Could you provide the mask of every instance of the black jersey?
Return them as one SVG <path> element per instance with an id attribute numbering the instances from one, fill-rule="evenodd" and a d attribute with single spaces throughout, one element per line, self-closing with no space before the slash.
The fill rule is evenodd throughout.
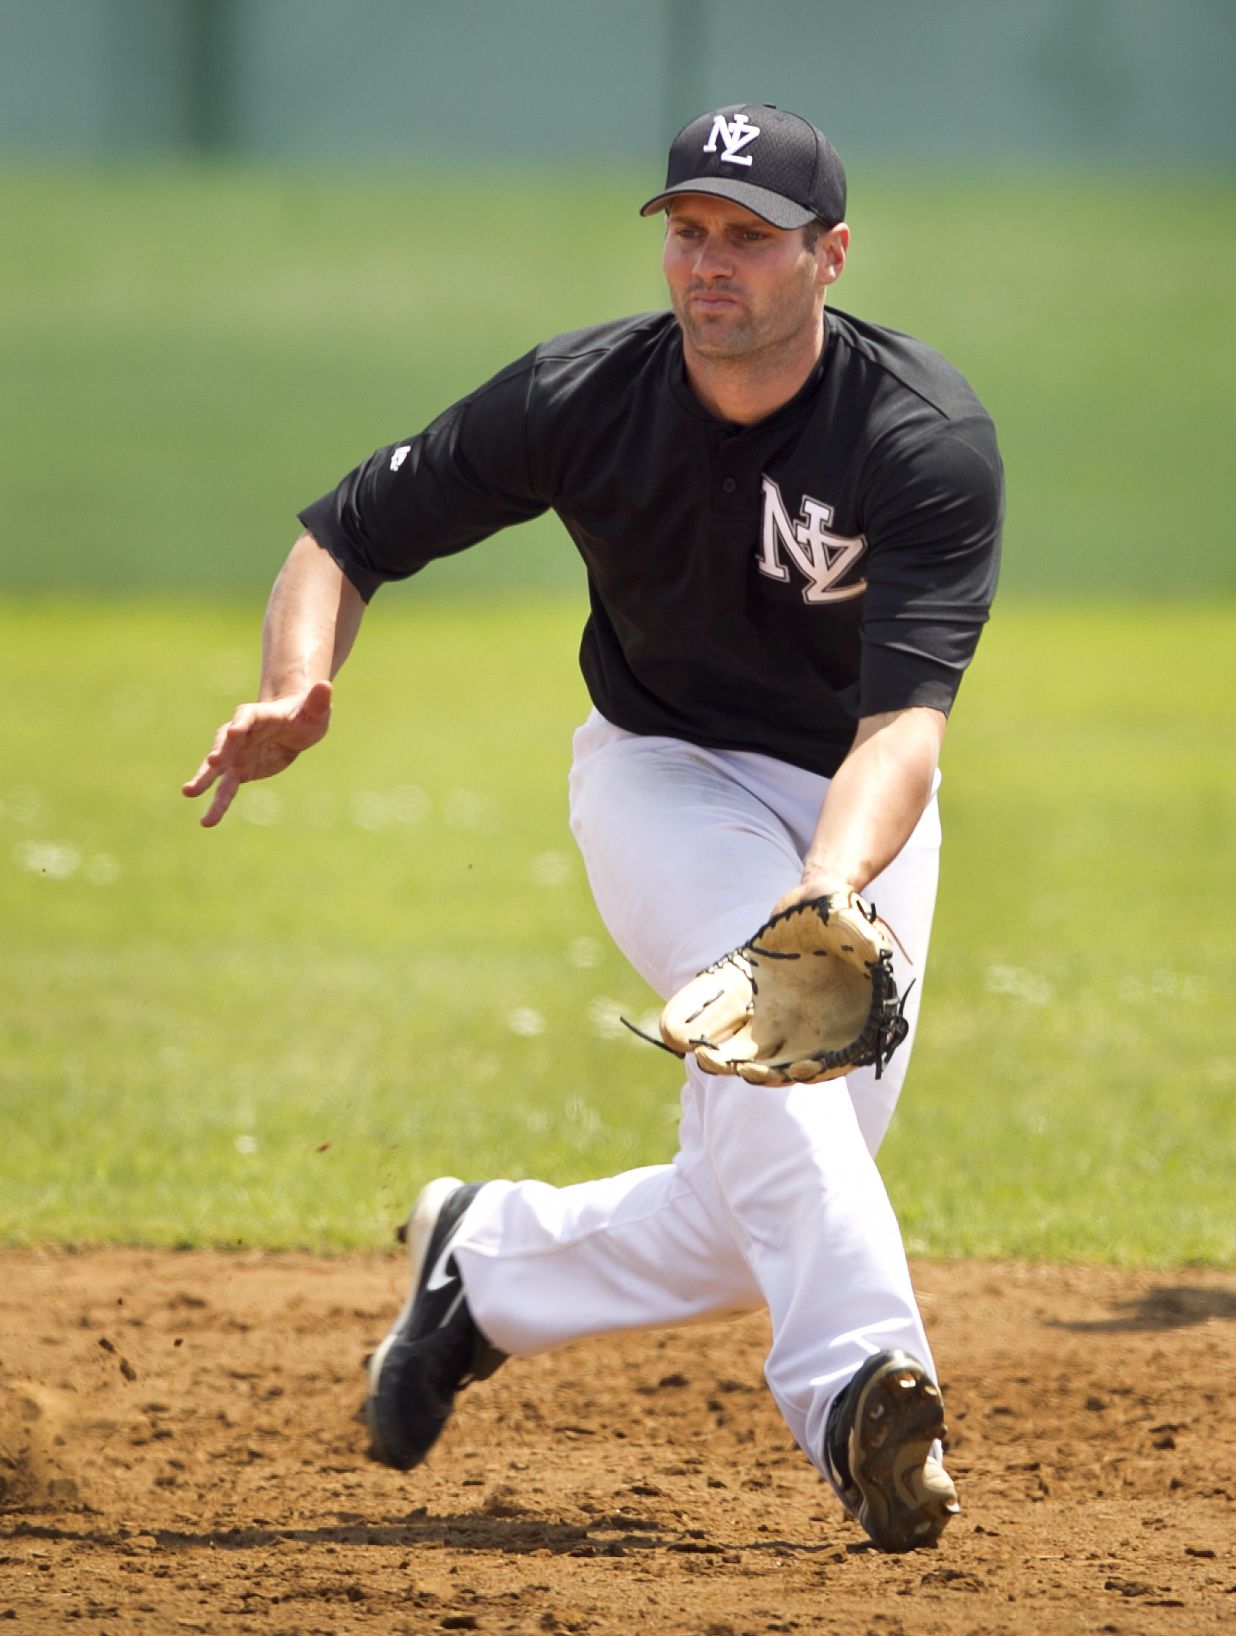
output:
<path id="1" fill-rule="evenodd" d="M 962 376 L 940 356 L 908 337 L 829 308 L 824 354 L 794 399 L 751 427 L 722 423 L 703 408 L 686 383 L 679 328 L 670 312 L 639 316 L 567 334 L 539 346 L 439 416 L 423 433 L 380 450 L 299 515 L 363 596 L 517 522 L 554 509 L 586 562 L 591 608 L 580 651 L 591 700 L 608 720 L 634 733 L 670 735 L 711 747 L 758 751 L 831 775 L 850 746 L 858 716 L 918 705 L 948 711 L 989 610 L 997 571 L 1003 495 L 1001 466 L 992 422 Z"/>

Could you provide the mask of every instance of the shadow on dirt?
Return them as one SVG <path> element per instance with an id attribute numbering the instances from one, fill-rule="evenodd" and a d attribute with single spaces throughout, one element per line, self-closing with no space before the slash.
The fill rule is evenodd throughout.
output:
<path id="1" fill-rule="evenodd" d="M 1116 1304 L 1115 1315 L 1104 1319 L 1082 1320 L 1045 1319 L 1046 1326 L 1078 1333 L 1125 1333 L 1175 1330 L 1200 1324 L 1212 1319 L 1236 1320 L 1236 1290 L 1173 1285 L 1156 1287 L 1135 1299 Z"/>
<path id="2" fill-rule="evenodd" d="M 812 1555 L 838 1550 L 835 1542 L 802 1542 L 782 1538 L 715 1543 L 659 1529 L 656 1525 L 627 1518 L 606 1518 L 586 1526 L 533 1519 L 491 1518 L 461 1512 L 437 1515 L 415 1513 L 406 1519 L 376 1524 L 347 1523 L 309 1528 L 247 1528 L 213 1531 L 184 1531 L 154 1528 L 134 1544 L 132 1534 L 85 1527 L 79 1529 L 51 1523 L 19 1522 L 3 1532 L 9 1538 L 87 1545 L 140 1554 L 155 1547 L 162 1551 L 263 1551 L 274 1545 L 295 1542 L 303 1545 L 417 1547 L 440 1544 L 454 1550 L 514 1555 L 547 1550 L 556 1556 L 611 1557 L 650 1552 L 715 1557 L 738 1551 Z M 845 1545 L 848 1555 L 871 1550 L 868 1540 Z"/>

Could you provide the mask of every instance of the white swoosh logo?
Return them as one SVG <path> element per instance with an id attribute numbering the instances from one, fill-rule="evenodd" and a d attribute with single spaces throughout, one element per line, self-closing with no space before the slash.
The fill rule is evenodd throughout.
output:
<path id="1" fill-rule="evenodd" d="M 452 1244 L 449 1238 L 425 1282 L 424 1289 L 429 1292 L 445 1287 L 452 1279 L 457 1277 L 457 1273 L 448 1273 L 446 1269 L 452 1252 Z"/>

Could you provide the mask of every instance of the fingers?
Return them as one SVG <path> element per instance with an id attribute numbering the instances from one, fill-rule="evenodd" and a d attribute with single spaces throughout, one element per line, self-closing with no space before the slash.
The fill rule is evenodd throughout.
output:
<path id="1" fill-rule="evenodd" d="M 227 773 L 220 777 L 210 807 L 200 820 L 201 828 L 211 828 L 218 825 L 230 807 L 240 786 L 241 780 L 235 773 Z"/>
<path id="2" fill-rule="evenodd" d="M 234 757 L 239 743 L 243 741 L 252 710 L 252 706 L 240 706 L 230 721 L 217 730 L 211 748 L 192 777 L 182 785 L 182 793 L 187 797 L 195 797 L 205 792 L 218 778 L 222 767 Z"/>
<path id="3" fill-rule="evenodd" d="M 211 806 L 201 820 L 202 827 L 215 827 L 228 811 L 241 784 L 274 775 L 288 766 L 303 750 L 318 742 L 328 729 L 333 689 L 329 681 L 318 681 L 303 694 L 239 705 L 229 721 L 219 728 L 210 749 L 191 779 L 181 786 L 183 795 L 193 798 L 217 785 Z"/>
<path id="4" fill-rule="evenodd" d="M 210 750 L 192 777 L 182 785 L 182 793 L 188 797 L 197 797 L 212 785 L 218 776 L 218 768 L 220 753 L 227 737 L 229 724 L 224 724 L 217 731 Z"/>
<path id="5" fill-rule="evenodd" d="M 193 776 L 181 786 L 182 794 L 188 797 L 195 797 L 203 793 L 214 782 L 218 775 L 207 760 L 203 761 Z"/>

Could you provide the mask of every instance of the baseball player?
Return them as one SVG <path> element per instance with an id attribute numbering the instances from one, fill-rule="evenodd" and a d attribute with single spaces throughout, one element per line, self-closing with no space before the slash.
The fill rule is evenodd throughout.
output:
<path id="1" fill-rule="evenodd" d="M 440 1178 L 423 1188 L 405 1225 L 412 1269 L 408 1299 L 369 1365 L 366 1413 L 376 1456 L 402 1470 L 426 1458 L 463 1387 L 502 1364 L 585 1336 L 691 1322 L 766 1307 L 772 1325 L 765 1379 L 798 1444 L 880 1549 L 932 1544 L 959 1505 L 942 1461 L 943 1405 L 898 1230 L 875 1160 L 910 1058 L 938 875 L 937 763 L 947 716 L 993 598 L 1002 512 L 1002 469 L 991 420 L 956 369 L 915 340 L 825 305 L 849 251 L 844 169 L 832 145 L 809 121 L 771 106 L 741 105 L 693 118 L 672 142 L 666 184 L 641 210 L 665 218 L 663 261 L 671 308 L 559 336 L 513 362 L 414 435 L 379 450 L 309 508 L 266 611 L 260 700 L 237 708 L 184 793 L 215 792 L 202 824 L 219 823 L 243 782 L 278 772 L 327 731 L 333 687 L 373 592 L 503 528 L 553 509 L 584 559 L 591 597 L 580 657 L 593 708 L 574 736 L 569 815 L 601 916 L 636 970 L 665 998 L 749 936 L 772 912 L 833 894 L 862 893 L 892 929 L 908 1036 L 896 1055 L 823 1084 L 753 1085 L 687 1058 L 678 1151 L 672 1160 L 578 1186 Z"/>

